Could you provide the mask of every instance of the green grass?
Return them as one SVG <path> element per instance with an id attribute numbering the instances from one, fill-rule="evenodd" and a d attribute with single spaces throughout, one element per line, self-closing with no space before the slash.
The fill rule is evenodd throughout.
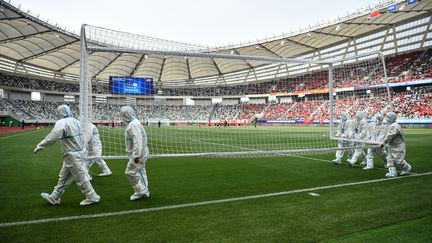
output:
<path id="1" fill-rule="evenodd" d="M 295 149 L 337 147 L 336 141 L 328 139 L 328 128 L 316 126 L 300 127 L 294 127 L 290 126 L 284 127 L 234 127 L 220 128 L 204 126 L 200 127 L 196 126 L 185 127 L 185 126 L 172 127 L 163 126 L 159 128 L 155 126 L 146 127 L 148 138 L 149 148 L 152 154 L 176 154 L 195 153 L 218 152 L 261 151 Z M 123 144 L 124 138 L 124 127 L 120 127 L 112 128 L 104 127 L 99 129 L 104 147 L 104 154 L 109 155 L 117 155 L 124 152 Z"/>
<path id="2" fill-rule="evenodd" d="M 262 242 L 313 241 L 344 242 L 407 242 L 411 241 L 426 242 L 432 240 L 432 175 L 315 191 L 321 195 L 317 198 L 303 193 L 185 208 L 110 217 L 0 228 L 0 242 L 37 242 L 41 241 L 58 242 L 82 242 L 167 241 L 242 242 L 247 241 Z M 56 183 L 62 160 L 58 144 L 33 156 L 33 147 L 49 132 L 48 128 L 15 136 L 0 136 L 0 223 L 148 208 L 285 191 L 383 178 L 385 171 L 380 169 L 369 171 L 298 157 L 228 158 L 187 157 L 181 158 L 161 158 L 148 160 L 147 166 L 151 195 L 149 199 L 132 202 L 128 200 L 133 191 L 123 175 L 127 160 L 112 160 L 107 162 L 114 174 L 110 177 L 93 179 L 92 184 L 102 198 L 99 204 L 88 207 L 81 207 L 77 204 L 84 198 L 75 185 L 71 185 L 63 196 L 60 207 L 48 205 L 39 195 L 42 191 L 50 192 Z M 166 128 L 162 130 L 148 130 L 150 149 L 170 153 L 189 147 L 188 152 L 208 151 L 217 147 L 202 142 L 227 138 L 232 134 L 232 145 L 255 149 L 277 140 L 264 140 L 261 144 L 252 139 L 265 135 L 267 139 L 281 137 L 279 142 L 286 142 L 291 138 L 282 138 L 281 134 L 298 134 L 303 130 L 290 127 L 280 128 L 266 128 L 220 129 L 184 127 Z M 406 129 L 407 159 L 413 166 L 413 173 L 432 172 L 429 156 L 432 142 L 432 130 L 422 129 Z M 201 142 L 183 142 L 170 139 L 156 143 L 155 134 L 163 134 L 160 138 L 185 134 L 191 139 Z M 294 142 L 304 141 L 308 145 L 319 145 L 325 142 L 325 136 L 309 141 L 291 137 Z M 305 137 L 311 139 L 314 132 L 321 135 L 323 128 L 312 128 Z M 333 154 L 312 156 L 321 159 L 333 159 Z M 235 147 L 227 147 L 221 150 L 231 149 Z M 379 167 L 383 162 L 377 161 Z"/>

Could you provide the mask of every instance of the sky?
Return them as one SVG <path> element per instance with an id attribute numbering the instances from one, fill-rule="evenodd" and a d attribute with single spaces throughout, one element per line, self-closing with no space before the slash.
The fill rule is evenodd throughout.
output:
<path id="1" fill-rule="evenodd" d="M 294 31 L 302 27 L 313 26 L 320 22 L 341 17 L 360 9 L 375 5 L 377 0 L 253 0 L 134 0 L 123 0 L 119 1 L 103 0 L 10 0 L 16 6 L 21 5 L 21 10 L 28 11 L 45 21 L 48 19 L 51 24 L 58 24 L 68 30 L 79 33 L 80 25 L 84 23 L 97 26 L 165 39 L 204 45 L 212 47 L 243 43 Z"/>

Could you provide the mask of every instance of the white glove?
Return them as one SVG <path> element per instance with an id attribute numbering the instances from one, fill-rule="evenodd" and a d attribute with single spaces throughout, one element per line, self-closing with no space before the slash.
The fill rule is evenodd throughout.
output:
<path id="1" fill-rule="evenodd" d="M 41 150 L 42 150 L 42 148 L 36 147 L 34 150 L 34 155 L 36 156 L 37 153 Z"/>

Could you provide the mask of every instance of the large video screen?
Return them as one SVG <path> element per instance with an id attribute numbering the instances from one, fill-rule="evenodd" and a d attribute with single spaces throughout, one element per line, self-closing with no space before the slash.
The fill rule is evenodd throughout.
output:
<path id="1" fill-rule="evenodd" d="M 148 95 L 153 94 L 153 79 L 151 78 L 134 77 L 116 76 L 110 76 L 109 81 L 110 92 L 114 94 L 131 94 Z"/>

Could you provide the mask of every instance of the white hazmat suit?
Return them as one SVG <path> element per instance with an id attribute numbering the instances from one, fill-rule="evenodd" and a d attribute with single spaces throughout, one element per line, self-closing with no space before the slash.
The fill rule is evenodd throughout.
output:
<path id="1" fill-rule="evenodd" d="M 347 139 L 350 138 L 350 130 L 351 122 L 348 118 L 348 113 L 346 112 L 342 112 L 340 117 L 340 121 L 338 125 L 337 130 L 336 137 L 341 138 Z M 333 163 L 338 164 L 340 164 L 346 149 L 343 149 L 351 146 L 351 142 L 349 141 L 343 140 L 339 140 L 338 143 L 338 148 L 339 148 L 336 152 L 335 157 L 336 157 L 333 161 Z M 346 151 L 348 154 L 348 158 L 351 158 L 353 152 L 351 148 Z"/>
<path id="2" fill-rule="evenodd" d="M 150 193 L 148 189 L 148 183 L 146 171 L 145 166 L 146 161 L 149 155 L 149 150 L 147 144 L 147 136 L 143 126 L 136 117 L 135 111 L 129 106 L 125 106 L 120 109 L 121 116 L 124 121 L 128 123 L 128 125 L 125 131 L 125 135 L 126 151 L 129 158 L 125 172 L 126 175 L 135 192 L 130 198 L 130 200 L 136 200 L 142 198 L 149 197 Z"/>
<path id="3" fill-rule="evenodd" d="M 367 130 L 368 126 L 367 121 L 364 117 L 364 113 L 361 111 L 357 111 L 356 113 L 354 122 L 353 127 L 353 136 L 355 140 L 366 140 L 367 136 Z M 357 141 L 355 142 L 354 143 L 355 149 L 354 153 L 352 157 L 348 162 L 351 166 L 354 166 L 360 156 L 365 156 L 363 149 L 364 144 L 361 142 Z"/>
<path id="4" fill-rule="evenodd" d="M 98 175 L 101 176 L 108 176 L 112 174 L 111 170 L 109 168 L 106 163 L 103 159 L 99 158 L 101 156 L 102 152 L 102 145 L 97 127 L 94 124 L 90 123 L 89 125 L 91 129 L 92 133 L 92 135 L 86 146 L 86 157 L 95 157 L 97 158 L 92 158 L 87 160 L 87 167 L 90 169 L 95 162 L 99 166 L 102 171 L 102 173 Z"/>
<path id="5" fill-rule="evenodd" d="M 74 181 L 83 194 L 86 196 L 86 200 L 81 201 L 80 205 L 87 205 L 99 202 L 100 198 L 96 193 L 91 184 L 87 176 L 87 170 L 85 166 L 84 145 L 84 140 L 79 121 L 73 117 L 70 108 L 66 105 L 60 105 L 57 110 L 61 119 L 56 122 L 53 129 L 36 147 L 34 151 L 35 155 L 39 151 L 54 144 L 56 141 L 60 140 L 61 151 L 63 155 L 63 165 L 60 171 L 58 182 L 51 194 L 46 193 L 42 193 L 41 196 L 53 205 L 60 204 L 60 198 L 68 186 Z"/>
<path id="6" fill-rule="evenodd" d="M 387 132 L 387 125 L 383 123 L 383 116 L 380 114 L 376 114 L 373 120 L 369 125 L 368 130 L 368 140 L 372 142 L 381 143 L 384 139 L 385 136 Z M 362 169 L 366 170 L 373 169 L 374 167 L 374 155 L 377 154 L 381 157 L 384 162 L 385 168 L 387 163 L 386 160 L 387 155 L 385 149 L 382 147 L 370 147 L 372 148 L 368 148 L 366 158 L 366 166 Z"/>
<path id="7" fill-rule="evenodd" d="M 396 113 L 392 112 L 388 112 L 386 117 L 389 124 L 387 133 L 381 145 L 381 147 L 388 145 L 387 165 L 389 172 L 384 176 L 389 177 L 393 177 L 397 176 L 396 165 L 400 165 L 403 167 L 400 175 L 405 175 L 409 173 L 411 169 L 411 165 L 407 163 L 405 159 L 406 151 L 406 147 L 402 130 L 400 126 L 396 121 L 397 117 Z"/>

